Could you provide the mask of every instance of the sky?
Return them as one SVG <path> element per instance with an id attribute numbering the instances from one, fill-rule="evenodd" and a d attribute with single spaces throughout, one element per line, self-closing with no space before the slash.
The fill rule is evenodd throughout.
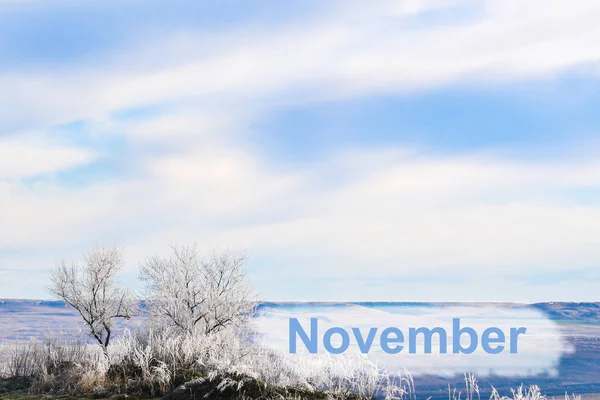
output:
<path id="1" fill-rule="evenodd" d="M 47 298 L 48 272 L 61 260 L 75 260 L 95 245 L 118 244 L 126 250 L 122 282 L 138 290 L 137 267 L 145 257 L 167 252 L 169 244 L 197 243 L 203 247 L 248 252 L 248 275 L 262 299 L 273 301 L 493 301 L 498 302 L 599 301 L 600 273 L 600 12 L 599 1 L 511 0 L 297 1 L 187 0 L 0 0 L 0 298 Z"/>

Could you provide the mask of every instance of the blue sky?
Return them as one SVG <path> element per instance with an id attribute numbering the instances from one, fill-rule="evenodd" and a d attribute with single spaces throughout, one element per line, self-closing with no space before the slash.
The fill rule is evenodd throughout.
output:
<path id="1" fill-rule="evenodd" d="M 600 260 L 600 113 L 600 27 L 600 5 L 590 0 L 569 4 L 557 1 L 384 0 L 370 4 L 354 1 L 148 1 L 0 0 L 0 227 L 0 298 L 46 298 L 47 271 L 60 259 L 76 259 L 94 244 L 118 243 L 126 247 L 127 265 L 122 279 L 136 288 L 137 262 L 175 242 L 242 249 L 250 253 L 249 275 L 265 299 L 312 301 L 498 301 L 597 300 Z"/>

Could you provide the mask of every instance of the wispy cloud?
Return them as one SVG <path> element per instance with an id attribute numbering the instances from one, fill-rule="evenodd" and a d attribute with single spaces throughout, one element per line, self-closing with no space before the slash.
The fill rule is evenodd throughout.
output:
<path id="1" fill-rule="evenodd" d="M 29 135 L 29 140 L 26 135 L 22 135 L 18 138 L 0 139 L 0 180 L 17 180 L 25 178 L 29 178 L 45 174 L 50 174 L 93 161 L 95 157 L 92 152 L 83 150 L 72 146 L 70 147 L 58 146 L 51 141 L 47 140 L 40 140 L 34 135 Z"/>
<path id="2" fill-rule="evenodd" d="M 600 186 L 600 169 L 594 147 L 568 153 L 554 160 L 513 158 L 485 149 L 445 154 L 410 144 L 358 146 L 341 142 L 314 161 L 291 165 L 276 162 L 269 155 L 269 140 L 257 126 L 281 110 L 384 95 L 407 96 L 449 85 L 483 88 L 517 82 L 548 81 L 564 73 L 579 71 L 591 81 L 597 81 L 600 33 L 594 22 L 600 17 L 598 2 L 494 1 L 483 2 L 387 1 L 366 7 L 360 2 L 332 2 L 322 5 L 323 13 L 286 14 L 262 26 L 259 19 L 243 21 L 234 28 L 169 30 L 137 36 L 134 23 L 123 46 L 52 64 L 0 65 L 0 204 L 0 241 L 7 254 L 0 259 L 0 268 L 18 264 L 23 271 L 45 264 L 52 265 L 59 254 L 75 257 L 82 249 L 97 241 L 118 241 L 130 246 L 130 270 L 135 269 L 135 260 L 172 240 L 190 240 L 248 248 L 257 260 L 252 269 L 267 295 L 280 296 L 273 279 L 309 275 L 325 280 L 344 276 L 407 276 L 416 271 L 450 271 L 471 277 L 500 270 L 563 271 L 573 266 L 595 269 L 599 246 L 600 208 L 571 191 L 587 190 L 590 197 Z M 86 184 L 73 189 L 57 173 L 107 160 L 122 172 L 100 182 L 90 175 Z M 67 135 L 57 133 L 63 125 L 84 120 L 86 129 L 74 129 Z M 288 297 L 301 298 L 301 288 L 288 288 Z M 114 139 L 127 149 L 118 154 L 109 142 Z M 10 249 L 30 249 L 27 257 L 10 253 Z M 8 280 L 25 274 L 10 270 Z M 351 297 L 353 289 L 332 294 Z M 43 292 L 33 283 L 30 296 Z"/>

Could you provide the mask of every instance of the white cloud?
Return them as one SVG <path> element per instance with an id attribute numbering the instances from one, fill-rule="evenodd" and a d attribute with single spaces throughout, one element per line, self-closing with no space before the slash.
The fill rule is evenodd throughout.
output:
<path id="1" fill-rule="evenodd" d="M 567 197 L 554 199 L 552 195 L 574 189 L 597 188 L 600 184 L 600 166 L 594 158 L 579 160 L 569 157 L 550 163 L 544 161 L 514 162 L 483 154 L 478 156 L 439 156 L 435 158 L 414 150 L 409 152 L 382 150 L 354 157 L 354 153 L 338 154 L 322 162 L 291 171 L 273 169 L 250 149 L 217 142 L 208 148 L 191 146 L 185 154 L 156 156 L 147 160 L 145 176 L 122 182 L 109 182 L 74 191 L 48 184 L 39 184 L 28 190 L 13 184 L 4 186 L 0 198 L 4 205 L 0 235 L 5 246 L 18 248 L 31 247 L 41 252 L 61 246 L 64 257 L 78 257 L 84 248 L 98 241 L 118 241 L 130 247 L 130 270 L 134 270 L 139 259 L 165 247 L 171 240 L 247 248 L 257 259 L 271 259 L 281 277 L 305 276 L 310 275 L 322 278 L 371 276 L 376 277 L 457 273 L 477 275 L 513 271 L 567 271 L 574 266 L 594 268 L 600 252 L 596 238 L 600 236 L 600 207 L 585 205 Z M 45 256 L 18 265 L 53 266 L 58 252 L 53 250 Z M 257 264 L 257 277 L 267 273 Z"/>
<path id="2" fill-rule="evenodd" d="M 175 34 L 172 38 L 161 38 L 146 46 L 131 49 L 97 65 L 66 66 L 62 69 L 5 73 L 0 75 L 0 84 L 4 89 L 0 104 L 5 111 L 0 123 L 17 126 L 30 122 L 58 123 L 80 118 L 100 118 L 111 111 L 166 102 L 197 101 L 201 104 L 216 101 L 226 104 L 268 102 L 275 96 L 278 102 L 289 102 L 289 91 L 302 94 L 301 98 L 326 98 L 383 92 L 414 90 L 457 81 L 492 81 L 550 76 L 566 69 L 600 62 L 600 52 L 595 44 L 600 40 L 600 29 L 595 22 L 600 15 L 599 3 L 589 1 L 570 3 L 536 0 L 524 5 L 519 2 L 494 0 L 462 7 L 475 15 L 465 20 L 441 19 L 441 22 L 427 23 L 427 12 L 423 16 L 410 10 L 441 11 L 437 2 L 417 2 L 405 12 L 393 13 L 399 2 L 388 2 L 366 14 L 361 7 L 340 10 L 339 15 L 328 15 L 327 20 L 297 21 L 292 24 L 250 30 L 242 28 L 234 32 L 200 36 Z M 184 36 L 186 45 L 177 44 Z"/>
<path id="3" fill-rule="evenodd" d="M 60 146 L 55 144 L 48 140 L 40 140 L 36 135 L 22 135 L 17 138 L 13 137 L 7 138 L 0 138 L 0 180 L 15 180 L 32 177 L 44 174 L 50 174 L 64 170 L 93 161 L 95 157 L 92 152 L 73 147 Z"/>
<path id="4" fill-rule="evenodd" d="M 595 22 L 600 16 L 599 2 L 523 2 L 494 0 L 480 3 L 455 2 L 452 6 L 473 7 L 469 18 L 443 18 L 429 25 L 427 12 L 440 12 L 442 2 L 387 2 L 366 11 L 357 3 L 326 19 L 204 36 L 186 35 L 186 45 L 171 46 L 181 34 L 132 49 L 98 65 L 69 65 L 56 69 L 0 72 L 0 124 L 13 138 L 0 141 L 0 178 L 12 180 L 0 183 L 0 241 L 6 248 L 28 248 L 47 255 L 25 259 L 18 255 L 3 260 L 25 270 L 53 265 L 59 247 L 67 258 L 76 256 L 95 241 L 118 241 L 131 247 L 130 254 L 139 258 L 169 240 L 211 242 L 246 247 L 259 258 L 269 258 L 283 277 L 313 273 L 325 277 L 368 273 L 377 276 L 428 271 L 462 270 L 476 274 L 493 270 L 567 270 L 574 265 L 592 267 L 600 255 L 600 208 L 553 197 L 553 193 L 600 186 L 600 165 L 592 158 L 577 161 L 577 154 L 551 163 L 532 160 L 526 163 L 485 155 L 432 157 L 413 149 L 379 149 L 371 153 L 329 154 L 320 162 L 291 171 L 265 161 L 260 145 L 251 140 L 250 123 L 289 103 L 423 89 L 454 82 L 487 82 L 544 77 L 600 61 L 600 29 Z M 160 155 L 141 154 L 138 175 L 75 189 L 66 189 L 58 183 L 42 181 L 28 187 L 17 181 L 22 178 L 61 170 L 91 161 L 91 153 L 34 138 L 33 145 L 17 134 L 26 128 L 43 129 L 82 118 L 99 131 L 123 132 L 133 148 L 153 143 L 170 151 Z M 114 111 L 163 104 L 168 111 L 141 121 L 113 118 Z M 34 282 L 30 292 L 41 292 Z M 6 280 L 16 281 L 14 270 Z"/>
<path id="5" fill-rule="evenodd" d="M 534 163 L 525 165 L 505 164 L 500 160 L 487 161 L 463 159 L 422 160 L 416 159 L 400 160 L 386 167 L 370 171 L 369 175 L 348 184 L 322 189 L 293 200 L 286 218 L 271 224 L 242 228 L 233 233 L 228 241 L 267 251 L 280 248 L 281 259 L 292 264 L 297 251 L 321 254 L 326 262 L 303 266 L 302 272 L 313 271 L 330 276 L 363 274 L 368 270 L 370 275 L 405 274 L 425 269 L 436 271 L 520 270 L 567 269 L 577 266 L 593 266 L 600 255 L 596 238 L 599 233 L 600 211 L 599 207 L 555 200 L 547 193 L 600 184 L 598 165 L 576 165 L 572 159 L 559 164 L 546 166 Z M 589 176 L 584 182 L 579 179 L 585 173 Z M 596 171 L 595 177 L 587 171 Z M 332 254 L 336 262 L 330 263 Z M 324 171 L 315 171 L 317 176 Z"/>

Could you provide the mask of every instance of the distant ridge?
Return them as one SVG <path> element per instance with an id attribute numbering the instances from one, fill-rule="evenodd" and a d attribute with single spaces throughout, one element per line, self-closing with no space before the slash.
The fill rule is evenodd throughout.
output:
<path id="1" fill-rule="evenodd" d="M 575 321 L 589 323 L 600 323 L 600 302 L 542 302 L 533 304 L 500 302 L 380 302 L 376 301 L 372 302 L 262 302 L 258 309 L 282 307 L 291 308 L 311 306 L 345 307 L 349 305 L 356 305 L 366 307 L 395 307 L 402 306 L 409 307 L 413 306 L 418 307 L 470 306 L 488 305 L 490 304 L 517 307 L 532 307 L 545 314 L 552 320 Z M 69 307 L 63 301 L 53 300 L 21 299 L 0 299 L 0 308 L 5 312 L 15 313 L 37 307 L 57 309 Z"/>
<path id="2" fill-rule="evenodd" d="M 600 323 L 600 302 L 550 302 L 546 303 L 537 303 L 530 305 L 544 313 L 554 320 L 564 320 L 594 323 Z"/>

